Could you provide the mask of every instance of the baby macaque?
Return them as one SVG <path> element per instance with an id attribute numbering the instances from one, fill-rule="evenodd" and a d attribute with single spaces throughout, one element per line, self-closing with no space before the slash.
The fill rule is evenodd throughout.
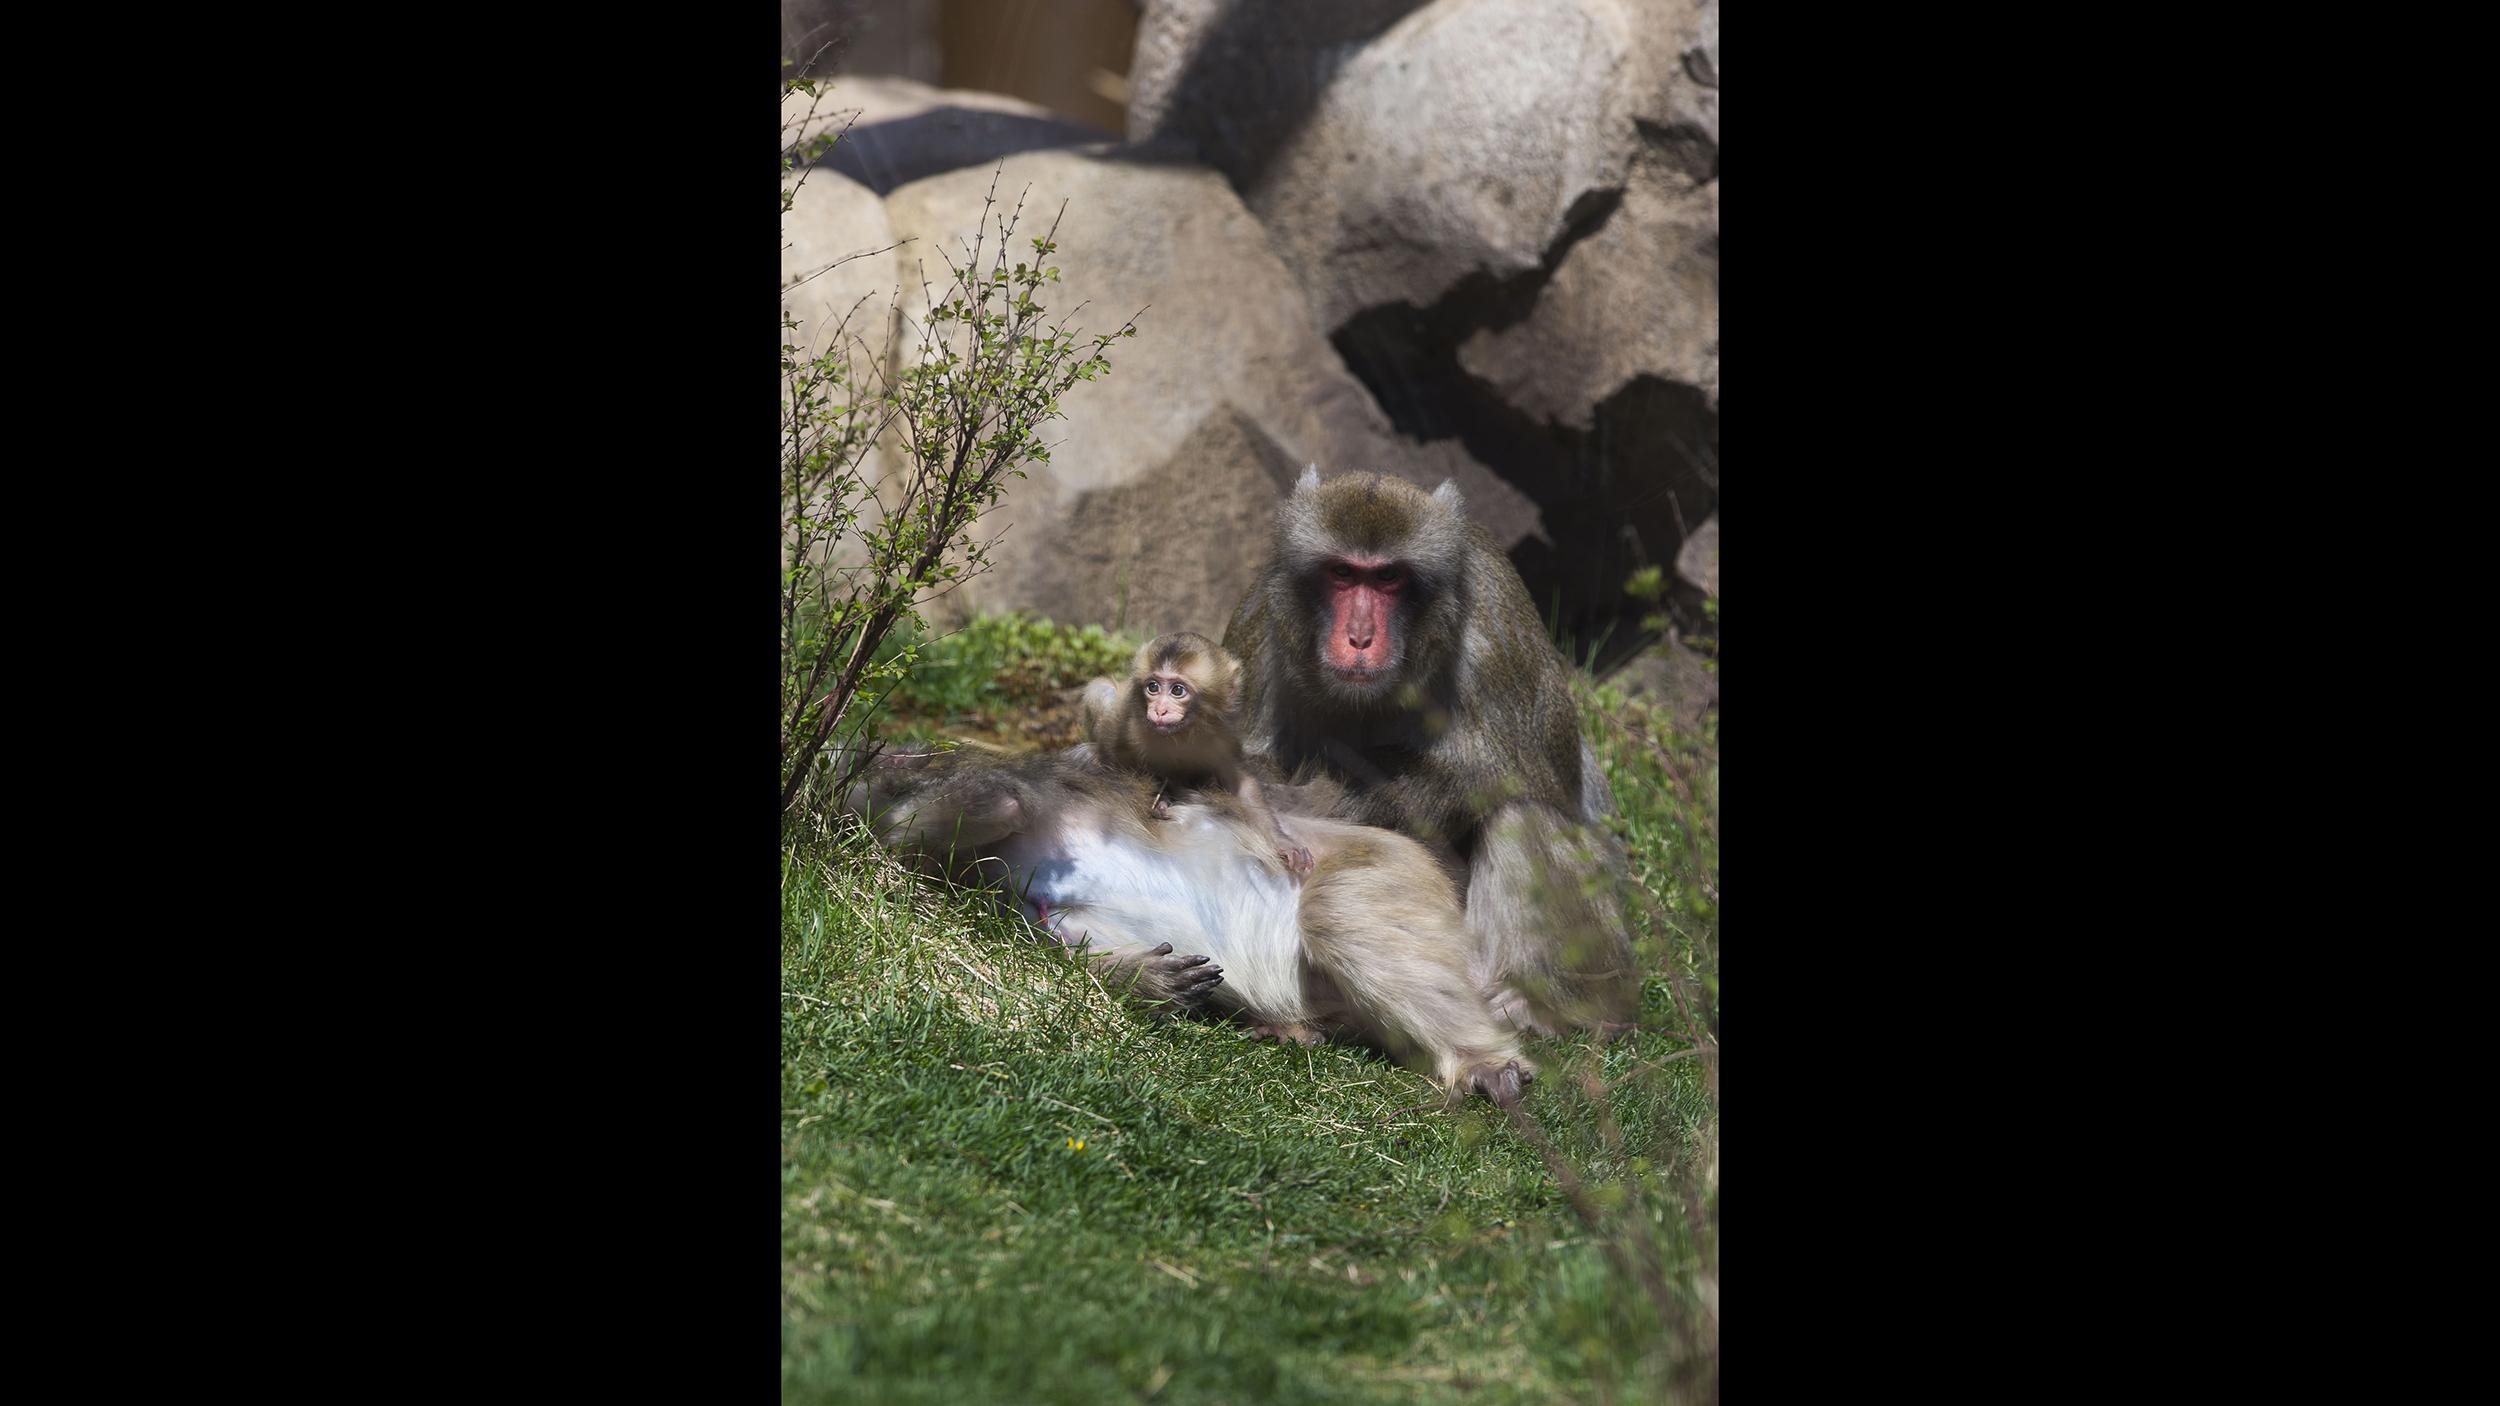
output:
<path id="1" fill-rule="evenodd" d="M 1280 862 L 1292 876 L 1307 874 L 1314 863 L 1310 850 L 1292 841 L 1262 796 L 1256 778 L 1246 771 L 1234 717 L 1241 665 L 1238 660 L 1203 635 L 1183 632 L 1161 635 L 1140 648 L 1125 686 L 1103 677 L 1089 685 L 1083 701 L 1084 724 L 1096 759 L 1107 766 L 1145 772 L 1170 785 L 1206 785 L 1233 795 L 1275 844 Z M 1159 790 L 1150 811 L 1156 818 L 1169 818 L 1168 798 Z"/>

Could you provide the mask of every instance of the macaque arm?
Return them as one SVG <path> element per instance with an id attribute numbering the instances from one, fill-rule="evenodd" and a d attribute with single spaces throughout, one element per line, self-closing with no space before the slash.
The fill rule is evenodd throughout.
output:
<path id="1" fill-rule="evenodd" d="M 1496 724 L 1481 720 L 1454 729 L 1403 760 L 1394 773 L 1385 772 L 1360 755 L 1339 749 L 1328 760 L 1346 769 L 1356 783 L 1342 814 L 1413 836 L 1464 845 L 1484 818 L 1512 803 L 1533 802 L 1577 813 L 1581 808 L 1576 785 L 1566 791 L 1535 752 L 1503 746 L 1494 731 Z M 1581 780 L 1575 760 L 1573 783 Z"/>
<path id="2" fill-rule="evenodd" d="M 1156 1013 L 1167 1013 L 1205 1003 L 1222 983 L 1224 969 L 1202 953 L 1176 953 L 1172 942 L 1153 940 L 1136 916 L 1093 905 L 1075 905 L 1055 911 L 1047 929 L 1064 943 L 1083 947 L 1087 959 L 1109 989 L 1131 995 Z"/>
<path id="3" fill-rule="evenodd" d="M 1311 852 L 1293 840 L 1267 802 L 1255 776 L 1245 770 L 1238 773 L 1236 794 L 1243 807 L 1275 843 L 1278 855 L 1289 872 L 1298 875 L 1309 872 L 1313 865 Z"/>
<path id="4" fill-rule="evenodd" d="M 1097 677 L 1087 686 L 1080 703 L 1080 722 L 1096 756 L 1108 763 L 1113 760 L 1108 754 L 1112 751 L 1116 720 L 1122 693 L 1121 686 L 1110 679 Z"/>
<path id="5" fill-rule="evenodd" d="M 1625 857 L 1610 832 L 1533 802 L 1506 805 L 1482 826 L 1464 898 L 1467 921 L 1482 941 L 1495 1011 L 1513 1027 L 1556 1035 L 1572 1029 L 1625 1024 L 1638 1019 L 1639 975 L 1624 911 Z"/>

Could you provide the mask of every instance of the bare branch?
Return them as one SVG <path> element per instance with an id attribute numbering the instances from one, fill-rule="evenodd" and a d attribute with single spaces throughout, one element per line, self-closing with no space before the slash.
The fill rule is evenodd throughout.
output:
<path id="1" fill-rule="evenodd" d="M 879 249 L 861 251 L 843 256 L 802 276 L 795 277 L 788 283 L 782 286 L 782 291 L 786 293 L 838 267 L 858 259 L 893 251 L 914 241 L 907 238 Z"/>

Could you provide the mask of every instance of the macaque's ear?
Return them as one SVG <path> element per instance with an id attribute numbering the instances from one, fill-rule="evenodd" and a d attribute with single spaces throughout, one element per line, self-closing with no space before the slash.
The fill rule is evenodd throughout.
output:
<path id="1" fill-rule="evenodd" d="M 1464 505 L 1463 496 L 1453 480 L 1446 479 L 1431 495 L 1434 501 L 1440 504 L 1454 515 L 1463 515 Z"/>
<path id="2" fill-rule="evenodd" d="M 1320 481 L 1319 473 L 1315 463 L 1307 466 L 1305 472 L 1296 483 L 1294 490 L 1296 496 L 1317 491 Z"/>

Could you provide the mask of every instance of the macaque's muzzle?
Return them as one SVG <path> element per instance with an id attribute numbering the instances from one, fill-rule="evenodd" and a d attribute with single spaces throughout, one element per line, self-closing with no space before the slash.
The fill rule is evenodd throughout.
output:
<path id="1" fill-rule="evenodd" d="M 1323 662 L 1338 676 L 1351 682 L 1371 682 L 1385 675 L 1394 662 L 1395 601 L 1404 576 L 1385 568 L 1383 563 L 1351 563 L 1357 573 L 1350 579 L 1337 581 L 1332 594 L 1330 626 L 1323 648 Z"/>

